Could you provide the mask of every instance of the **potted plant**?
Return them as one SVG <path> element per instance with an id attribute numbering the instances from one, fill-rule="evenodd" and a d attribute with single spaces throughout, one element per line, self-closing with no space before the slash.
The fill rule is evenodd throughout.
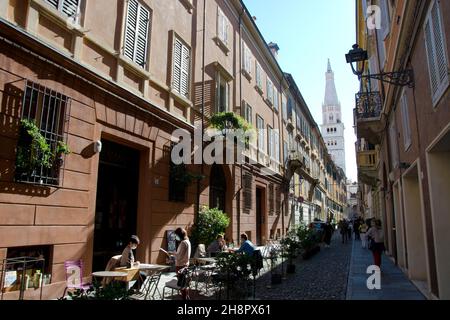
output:
<path id="1" fill-rule="evenodd" d="M 271 247 L 269 251 L 269 258 L 271 262 L 271 284 L 281 284 L 282 280 L 282 274 L 277 272 L 274 272 L 275 269 L 276 271 L 276 266 L 274 266 L 274 261 L 275 263 L 279 256 L 279 252 L 275 247 Z"/>
<path id="2" fill-rule="evenodd" d="M 320 252 L 320 248 L 318 245 L 317 237 L 316 232 L 312 229 L 309 228 L 304 225 L 301 225 L 297 230 L 297 235 L 300 240 L 300 246 L 302 249 L 302 256 L 304 260 L 308 259 L 318 252 L 319 250 Z"/>
<path id="3" fill-rule="evenodd" d="M 58 141 L 56 148 L 55 157 L 54 161 L 58 167 L 61 167 L 63 162 L 63 155 L 67 155 L 71 153 L 71 152 L 67 144 L 62 141 Z"/>
<path id="4" fill-rule="evenodd" d="M 300 248 L 300 244 L 298 240 L 297 241 L 297 236 L 295 231 L 290 231 L 286 236 L 285 238 L 281 240 L 281 243 L 283 252 L 283 256 L 288 259 L 287 272 L 290 274 L 295 273 L 295 267 L 294 260 L 297 256 L 298 249 Z"/>

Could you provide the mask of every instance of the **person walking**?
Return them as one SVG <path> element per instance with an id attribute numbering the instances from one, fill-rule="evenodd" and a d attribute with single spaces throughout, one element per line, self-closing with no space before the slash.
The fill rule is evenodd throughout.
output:
<path id="1" fill-rule="evenodd" d="M 381 224 L 381 220 L 377 219 L 373 219 L 371 222 L 371 227 L 367 233 L 367 237 L 369 242 L 369 249 L 373 252 L 374 265 L 375 265 L 381 268 L 381 260 L 382 252 L 385 251 L 384 240 L 384 235 Z"/>
<path id="2" fill-rule="evenodd" d="M 339 224 L 340 234 L 341 232 L 342 242 L 343 244 L 347 243 L 347 239 L 348 233 L 347 228 L 347 224 L 345 220 L 340 220 Z"/>
<path id="3" fill-rule="evenodd" d="M 325 224 L 324 231 L 324 237 L 325 247 L 328 248 L 330 247 L 331 240 L 333 232 L 333 228 L 330 222 L 328 222 Z"/>
<path id="4" fill-rule="evenodd" d="M 368 230 L 368 227 L 366 223 L 361 223 L 359 227 L 359 231 L 362 244 L 362 248 L 367 248 L 367 236 L 366 234 Z"/>

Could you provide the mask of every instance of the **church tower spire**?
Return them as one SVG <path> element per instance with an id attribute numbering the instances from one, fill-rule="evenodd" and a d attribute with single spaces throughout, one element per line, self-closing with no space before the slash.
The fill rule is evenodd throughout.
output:
<path id="1" fill-rule="evenodd" d="M 345 128 L 342 122 L 341 105 L 338 98 L 335 82 L 334 73 L 331 64 L 330 59 L 328 59 L 327 70 L 325 74 L 326 81 L 324 101 L 322 107 L 323 118 L 322 131 L 322 135 L 327 146 L 328 150 L 337 166 L 341 167 L 345 173 L 346 168 L 345 163 L 345 145 L 344 132 Z"/>

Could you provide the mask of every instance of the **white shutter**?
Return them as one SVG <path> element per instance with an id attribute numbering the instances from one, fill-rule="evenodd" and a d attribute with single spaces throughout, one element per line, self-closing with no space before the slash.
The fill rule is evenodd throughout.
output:
<path id="1" fill-rule="evenodd" d="M 78 0 L 63 0 L 62 5 L 61 11 L 68 16 L 71 17 L 76 21 L 76 16 L 78 12 L 79 4 L 80 1 Z"/>
<path id="2" fill-rule="evenodd" d="M 441 18 L 438 1 L 434 1 L 425 24 L 425 42 L 427 53 L 429 71 L 433 102 L 435 103 L 440 97 L 448 85 L 449 81 L 448 74 L 448 68 L 447 51 Z"/>
<path id="3" fill-rule="evenodd" d="M 181 67 L 180 94 L 186 97 L 190 96 L 189 95 L 189 83 L 190 61 L 190 52 L 188 48 L 184 45 L 182 45 L 182 58 Z"/>
<path id="4" fill-rule="evenodd" d="M 142 6 L 139 6 L 139 10 L 137 30 L 137 37 L 135 47 L 135 57 L 134 61 L 139 65 L 144 67 L 147 61 L 148 39 L 149 28 L 150 22 L 151 16 L 150 18 L 150 13 L 147 9 Z"/>
<path id="5" fill-rule="evenodd" d="M 268 149 L 269 157 L 272 158 L 273 158 L 274 154 L 273 145 L 273 129 L 270 127 L 268 127 Z"/>
<path id="6" fill-rule="evenodd" d="M 262 89 L 261 68 L 258 62 L 256 61 L 255 67 L 256 79 L 256 83 L 259 88 Z"/>
<path id="7" fill-rule="evenodd" d="M 276 161 L 280 162 L 280 146 L 279 135 L 278 130 L 275 130 L 274 135 L 274 147 L 275 157 Z"/>
<path id="8" fill-rule="evenodd" d="M 217 33 L 218 37 L 222 40 L 224 40 L 225 36 L 224 31 L 224 23 L 225 23 L 224 19 L 224 15 L 221 9 L 218 6 L 217 24 Z"/>
<path id="9" fill-rule="evenodd" d="M 124 51 L 124 55 L 128 58 L 134 61 L 135 49 L 135 45 L 137 33 L 138 12 L 139 8 L 138 2 L 135 0 L 129 0 L 128 5 L 127 11 L 126 26 L 125 36 Z"/>
<path id="10" fill-rule="evenodd" d="M 53 6 L 55 9 L 58 9 L 59 5 L 59 0 L 46 0 L 46 2 Z"/>
<path id="11" fill-rule="evenodd" d="M 179 93 L 181 93 L 181 86 L 180 88 L 181 80 L 181 73 L 182 65 L 181 67 L 182 55 L 183 46 L 182 43 L 177 39 L 175 39 L 173 57 L 173 81 L 172 83 L 173 89 Z"/>
<path id="12" fill-rule="evenodd" d="M 279 97 L 277 89 L 275 87 L 274 92 L 273 99 L 274 109 L 278 111 L 279 105 Z"/>
<path id="13" fill-rule="evenodd" d="M 401 106 L 402 116 L 403 128 L 404 142 L 404 146 L 405 150 L 407 150 L 411 144 L 411 133 L 409 116 L 408 109 L 407 98 L 405 93 L 403 93 L 401 100 Z"/>
<path id="14" fill-rule="evenodd" d="M 446 51 L 440 13 L 439 9 L 439 5 L 437 1 L 435 1 L 434 6 L 431 12 L 432 19 L 434 40 L 435 48 L 438 77 L 441 84 L 447 79 L 448 75 L 448 68 L 446 55 Z"/>

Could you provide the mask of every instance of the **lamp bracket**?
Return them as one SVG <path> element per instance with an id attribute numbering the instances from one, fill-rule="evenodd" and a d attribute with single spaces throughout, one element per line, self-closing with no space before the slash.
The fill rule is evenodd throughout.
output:
<path id="1" fill-rule="evenodd" d="M 415 84 L 414 79 L 414 74 L 412 69 L 408 69 L 406 70 L 398 71 L 381 73 L 377 74 L 361 75 L 360 77 L 361 79 L 366 78 L 375 79 L 384 82 L 392 84 L 396 86 L 407 86 L 410 88 L 414 88 Z"/>

